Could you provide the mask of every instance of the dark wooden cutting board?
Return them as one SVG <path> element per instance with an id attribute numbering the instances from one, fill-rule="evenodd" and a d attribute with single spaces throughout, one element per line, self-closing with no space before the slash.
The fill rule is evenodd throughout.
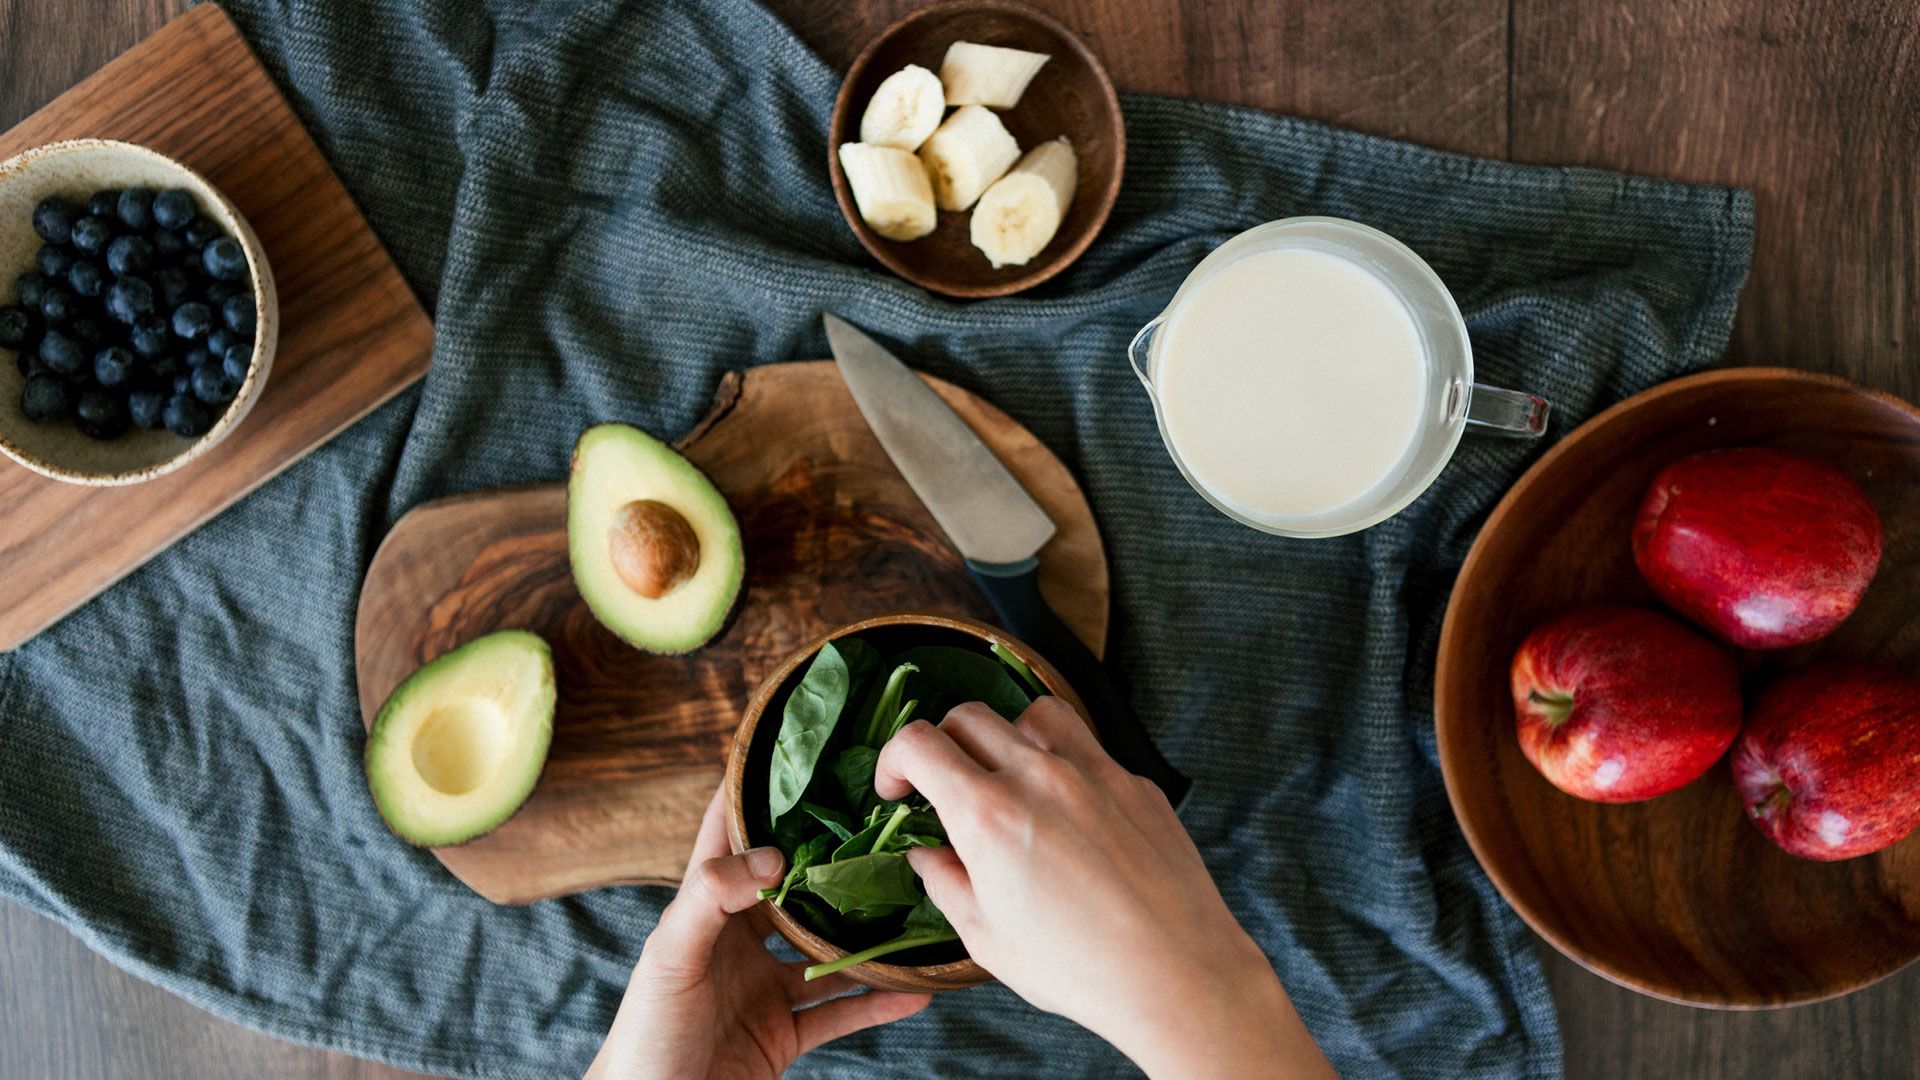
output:
<path id="1" fill-rule="evenodd" d="M 724 377 L 712 412 L 676 444 L 726 495 L 741 524 L 748 570 L 739 608 L 719 637 L 688 657 L 652 657 L 625 644 L 594 621 L 574 586 L 567 558 L 564 483 L 469 493 L 424 504 L 405 515 L 380 546 L 363 586 L 355 635 L 362 716 L 368 725 L 391 690 L 420 664 L 480 634 L 511 627 L 538 632 L 553 648 L 560 696 L 548 764 L 537 789 L 517 815 L 485 838 L 435 853 L 455 875 L 495 903 L 524 903 L 613 884 L 675 881 L 685 865 L 703 810 L 718 782 L 739 713 L 759 681 L 793 650 L 826 630 L 873 615 L 908 610 L 994 618 L 956 553 L 875 440 L 831 361 L 764 366 Z M 1050 604 L 1097 655 L 1105 649 L 1109 575 L 1099 533 L 1085 497 L 1065 466 L 1024 427 L 966 390 L 928 379 L 1045 508 L 1060 530 L 1041 553 L 1040 588 Z"/>
<path id="2" fill-rule="evenodd" d="M 12 649 L 118 580 L 425 374 L 434 334 L 428 317 L 293 111 L 223 10 L 205 3 L 178 18 L 1 136 L 0 159 L 49 142 L 82 137 L 118 139 L 147 146 L 191 166 L 228 196 L 256 231 L 275 276 L 282 326 L 272 371 L 261 397 L 244 422 L 202 459 L 162 478 L 127 487 L 91 488 L 54 481 L 0 458 L 0 651 Z M 0 281 L 10 282 L 19 268 L 0 268 Z"/>

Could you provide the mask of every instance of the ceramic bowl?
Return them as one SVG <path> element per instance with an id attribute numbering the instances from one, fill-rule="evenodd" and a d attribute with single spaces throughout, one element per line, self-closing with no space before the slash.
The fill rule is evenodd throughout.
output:
<path id="1" fill-rule="evenodd" d="M 1644 994 L 1695 1005 L 1742 1008 L 1786 1005 L 1832 997 L 1869 984 L 1920 957 L 1920 832 L 1878 853 L 1837 862 L 1808 861 L 1784 853 L 1748 821 L 1725 759 L 1682 789 L 1642 802 L 1609 806 L 1560 793 L 1529 764 L 1519 749 L 1509 678 L 1510 658 L 1531 628 L 1570 608 L 1600 602 L 1658 607 L 1632 561 L 1630 527 L 1646 487 L 1658 471 L 1676 458 L 1711 448 L 1766 445 L 1831 461 L 1859 482 L 1885 526 L 1882 563 L 1859 608 L 1830 638 L 1768 654 L 1736 651 L 1748 698 L 1774 676 L 1824 656 L 1879 660 L 1920 675 L 1920 412 L 1909 403 L 1831 376 L 1781 369 L 1729 369 L 1678 379 L 1635 396 L 1581 425 L 1538 461 L 1496 506 L 1473 546 L 1454 585 L 1439 649 L 1435 702 L 1439 759 L 1454 812 L 1479 861 L 1508 902 L 1542 937 L 1587 968 Z"/>
<path id="2" fill-rule="evenodd" d="M 116 440 L 89 439 L 70 424 L 36 424 L 23 417 L 18 404 L 24 381 L 10 353 L 0 349 L 0 451 L 30 470 L 58 481 L 91 486 L 115 486 L 139 483 L 174 472 L 197 459 L 228 436 L 248 413 L 266 382 L 277 342 L 278 307 L 272 275 L 257 236 L 230 201 L 205 179 L 186 166 L 153 150 L 123 142 L 84 138 L 36 147 L 0 163 L 0 301 L 10 302 L 13 276 L 31 268 L 41 241 L 30 224 L 33 207 L 46 196 L 60 194 L 83 203 L 96 189 L 138 187 L 188 189 L 202 210 L 243 246 L 249 263 L 249 284 L 255 299 L 257 331 L 249 372 L 234 399 L 207 432 L 192 440 L 161 431 L 132 430 Z"/>
<path id="3" fill-rule="evenodd" d="M 960 0 L 921 8 L 895 22 L 868 45 L 849 68 L 833 107 L 826 150 L 832 185 L 843 215 L 864 247 L 892 272 L 931 291 L 959 298 L 996 297 L 1023 291 L 1051 278 L 1077 260 L 1103 226 L 1117 197 L 1125 162 L 1125 127 L 1115 91 L 1101 63 L 1078 37 L 1054 19 L 1021 5 L 993 0 Z M 969 238 L 971 211 L 940 211 L 935 231 L 914 241 L 894 241 L 879 236 L 861 220 L 839 160 L 838 146 L 859 139 L 860 120 L 875 89 L 886 78 L 911 63 L 938 73 L 947 47 L 957 41 L 1022 49 L 1050 55 L 1014 109 L 995 111 L 1023 150 L 1063 135 L 1070 139 L 1078 159 L 1078 184 L 1068 212 L 1050 243 L 1026 265 L 995 268 Z"/>
<path id="4" fill-rule="evenodd" d="M 919 645 L 987 645 L 998 642 L 1027 664 L 1050 692 L 1069 701 L 1086 721 L 1084 706 L 1055 668 L 1026 645 L 997 628 L 973 620 L 939 615 L 907 613 L 875 617 L 836 629 L 796 651 L 765 679 L 748 703 L 730 750 L 724 779 L 729 839 L 735 853 L 772 842 L 764 815 L 766 780 L 782 713 L 768 710 L 777 702 L 784 703 L 815 654 L 826 642 L 858 634 L 887 652 Z M 873 961 L 845 970 L 848 977 L 871 987 L 916 992 L 943 992 L 978 985 L 992 978 L 956 945 L 927 947 L 933 962 L 912 966 Z M 817 935 L 783 909 L 763 901 L 761 907 L 781 935 L 815 963 L 825 963 L 847 955 L 847 951 Z M 750 815 L 746 808 L 746 792 L 758 795 L 762 812 Z"/>

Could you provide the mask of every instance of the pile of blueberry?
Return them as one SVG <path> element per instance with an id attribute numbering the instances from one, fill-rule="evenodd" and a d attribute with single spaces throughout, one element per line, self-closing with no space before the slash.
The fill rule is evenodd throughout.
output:
<path id="1" fill-rule="evenodd" d="M 200 211 L 190 191 L 133 188 L 98 191 L 83 205 L 59 196 L 45 198 L 33 210 L 32 225 L 43 242 L 33 267 L 14 282 L 13 306 L 0 307 L 0 349 L 16 350 L 19 369 L 26 379 L 19 406 L 28 419 L 44 423 L 71 421 L 88 437 L 114 439 L 133 427 L 192 437 L 205 433 L 237 393 L 250 364 L 257 321 L 244 248 Z"/>

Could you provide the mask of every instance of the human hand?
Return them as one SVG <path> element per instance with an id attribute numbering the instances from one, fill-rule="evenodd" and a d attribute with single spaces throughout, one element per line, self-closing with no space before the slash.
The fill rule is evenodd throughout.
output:
<path id="1" fill-rule="evenodd" d="M 1105 753 L 1073 708 L 1057 697 L 1040 698 L 1012 725 L 979 702 L 956 707 L 938 727 L 919 720 L 886 743 L 878 762 L 875 791 L 883 798 L 901 799 L 911 788 L 933 804 L 948 835 L 948 845 L 907 852 L 930 897 L 952 924 L 972 958 L 1034 1006 L 1071 1018 L 1117 1046 L 1152 1076 L 1192 1078 L 1333 1076 L 1260 949 L 1230 913 L 1188 834 L 1157 786 L 1122 769 Z"/>
<path id="2" fill-rule="evenodd" d="M 799 1055 L 843 1035 L 912 1015 L 929 1003 L 928 995 L 877 991 L 835 998 L 858 985 L 843 974 L 805 982 L 802 973 L 806 963 L 782 963 L 765 948 L 772 927 L 755 908 L 760 888 L 781 882 L 785 860 L 777 848 L 765 847 L 730 856 L 724 830 L 721 794 L 718 790 L 708 808 L 679 892 L 646 942 L 608 1036 L 587 1073 L 586 1080 L 755 1080 L 779 1077 Z"/>

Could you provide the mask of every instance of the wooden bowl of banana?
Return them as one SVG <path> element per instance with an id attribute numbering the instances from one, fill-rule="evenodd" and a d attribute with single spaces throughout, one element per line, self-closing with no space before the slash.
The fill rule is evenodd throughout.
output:
<path id="1" fill-rule="evenodd" d="M 886 29 L 852 62 L 834 105 L 828 139 L 829 169 L 840 209 L 863 246 L 890 271 L 935 293 L 970 299 L 1015 294 L 1054 277 L 1081 255 L 1105 223 L 1117 195 L 1124 167 L 1125 129 L 1116 93 L 1103 67 L 1076 35 L 1042 12 L 999 0 L 957 0 L 916 10 Z"/>

